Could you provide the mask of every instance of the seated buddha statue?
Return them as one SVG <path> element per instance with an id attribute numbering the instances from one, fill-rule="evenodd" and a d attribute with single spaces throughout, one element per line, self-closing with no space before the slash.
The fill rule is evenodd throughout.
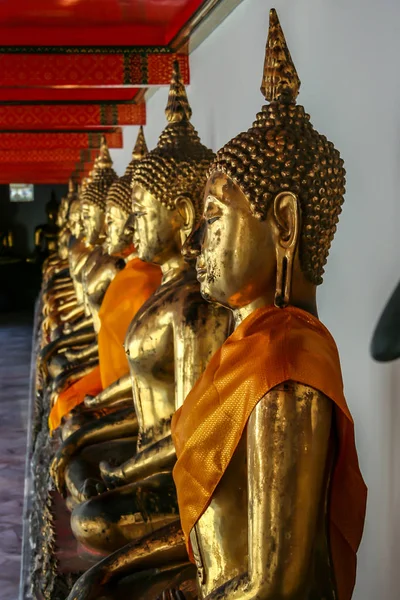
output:
<path id="1" fill-rule="evenodd" d="M 59 209 L 57 219 L 57 224 L 59 228 L 58 235 L 57 253 L 52 255 L 44 262 L 43 269 L 43 301 L 47 314 L 54 311 L 58 303 L 63 302 L 67 296 L 73 296 L 74 292 L 73 283 L 69 273 L 69 265 L 68 258 L 69 242 L 72 234 L 71 231 L 70 215 L 73 211 L 73 207 L 77 199 L 77 195 L 73 180 L 69 179 L 68 195 L 62 198 Z M 77 207 L 79 212 L 79 203 Z"/>
<path id="2" fill-rule="evenodd" d="M 188 243 L 191 255 L 197 257 L 197 274 L 203 296 L 228 308 L 233 312 L 235 330 L 218 351 L 173 418 L 172 433 L 178 458 L 174 470 L 182 526 L 189 552 L 196 565 L 199 598 L 301 599 L 351 600 L 356 571 L 356 554 L 362 535 L 367 491 L 358 466 L 353 421 L 345 400 L 338 351 L 331 335 L 318 318 L 316 296 L 343 203 L 345 172 L 342 159 L 332 143 L 314 129 L 303 107 L 295 104 L 300 83 L 275 11 L 271 10 L 262 91 L 269 104 L 264 105 L 250 129 L 232 139 L 217 154 L 207 182 L 202 226 Z"/>
<path id="3" fill-rule="evenodd" d="M 105 208 L 107 191 L 116 177 L 105 138 L 103 138 L 98 159 L 97 159 L 93 173 L 93 178 L 81 194 L 81 212 L 84 234 L 84 245 L 79 244 L 77 248 L 71 249 L 70 256 L 70 272 L 74 285 L 76 298 L 64 304 L 58 314 L 58 319 L 55 319 L 57 325 L 65 323 L 74 323 L 77 319 L 85 317 L 85 295 L 86 289 L 83 278 L 87 279 L 94 266 L 103 259 L 102 245 L 105 238 Z M 88 325 L 92 320 L 91 316 L 86 315 L 89 320 Z"/>
<path id="4" fill-rule="evenodd" d="M 59 205 L 54 191 L 52 191 L 50 200 L 46 205 L 47 223 L 39 225 L 35 228 L 34 238 L 35 248 L 35 255 L 37 259 L 43 262 L 50 254 L 57 252 L 57 247 L 58 233 L 59 229 L 56 223 L 58 210 Z"/>
<path id="5" fill-rule="evenodd" d="M 171 84 L 166 112 L 168 123 L 161 135 L 157 146 L 133 169 L 132 190 L 134 218 L 134 241 L 140 260 L 160 266 L 162 273 L 162 283 L 138 312 L 129 327 L 125 340 L 125 348 L 129 363 L 138 431 L 136 454 L 128 461 L 118 466 L 105 463 L 100 464 L 102 476 L 108 487 L 119 486 L 81 504 L 74 509 L 71 520 L 72 529 L 78 541 L 87 549 L 106 554 L 133 540 L 140 546 L 140 538 L 179 519 L 171 471 L 175 460 L 170 428 L 172 415 L 204 369 L 209 359 L 227 336 L 230 322 L 227 311 L 206 303 L 200 294 L 193 264 L 185 261 L 181 253 L 182 246 L 200 213 L 205 176 L 213 156 L 212 151 L 202 145 L 197 133 L 190 122 L 191 110 L 176 62 Z M 91 406 L 103 407 L 103 398 L 97 397 Z"/>
<path id="6" fill-rule="evenodd" d="M 71 189 L 68 194 L 69 202 L 67 219 L 63 239 L 59 241 L 58 258 L 44 265 L 42 287 L 42 311 L 45 318 L 42 323 L 43 336 L 41 341 L 45 344 L 62 333 L 61 316 L 64 312 L 68 312 L 79 305 L 76 294 L 76 289 L 72 275 L 76 264 L 79 258 L 87 250 L 84 242 L 81 215 L 81 206 L 78 189 L 72 193 Z"/>
<path id="7" fill-rule="evenodd" d="M 92 172 L 87 179 L 82 182 L 81 190 L 77 190 L 76 197 L 71 198 L 68 217 L 68 226 L 70 233 L 68 240 L 68 273 L 62 272 L 60 277 L 58 273 L 49 272 L 44 274 L 43 287 L 44 307 L 43 311 L 46 317 L 42 325 L 44 332 L 43 339 L 48 342 L 55 337 L 60 334 L 60 326 L 64 314 L 69 314 L 75 309 L 75 318 L 82 318 L 84 311 L 82 289 L 81 284 L 78 280 L 82 268 L 85 263 L 89 250 L 85 240 L 83 227 L 81 197 L 84 191 L 91 180 Z M 55 292 L 67 285 L 70 296 L 67 301 L 63 298 L 62 306 L 49 306 L 47 302 L 48 295 Z"/>
<path id="8" fill-rule="evenodd" d="M 132 407 L 132 388 L 121 380 L 125 378 L 130 384 L 128 374 L 129 370 L 123 343 L 128 325 L 146 299 L 150 296 L 159 285 L 161 278 L 161 271 L 157 266 L 143 262 L 139 259 L 132 243 L 132 230 L 127 224 L 131 219 L 131 171 L 147 151 L 142 128 L 134 149 L 132 161 L 128 166 L 125 175 L 112 184 L 107 195 L 106 220 L 106 240 L 104 246 L 109 256 L 119 261 L 116 265 L 99 262 L 97 266 L 103 270 L 102 281 L 110 280 L 102 301 L 97 305 L 101 291 L 100 283 L 93 285 L 93 298 L 90 286 L 91 282 L 90 277 L 88 283 L 88 300 L 94 315 L 95 330 L 98 334 L 98 346 L 99 366 L 91 369 L 86 376 L 78 380 L 59 395 L 52 409 L 49 422 L 50 430 L 56 429 L 62 420 L 71 410 L 81 406 L 86 395 L 96 395 L 112 385 L 114 394 L 118 404 L 127 399 Z M 56 460 L 57 468 L 53 468 L 53 475 L 59 481 L 63 476 L 62 471 L 66 466 L 60 458 L 69 459 L 72 455 L 70 446 L 64 444 Z M 87 371 L 88 364 L 75 367 L 66 377 L 76 379 L 80 371 Z M 79 352 L 67 351 L 64 356 L 69 360 L 79 359 Z M 79 494 L 85 479 L 78 485 L 75 480 L 72 490 Z M 84 359 L 90 355 L 86 347 L 80 352 Z M 68 424 L 63 427 L 63 438 L 65 430 L 71 433 L 70 418 Z M 83 413 L 86 420 L 90 417 L 87 407 Z M 90 440 L 93 444 L 96 438 L 92 432 Z M 79 419 L 73 417 L 74 429 Z M 115 432 L 115 417 L 113 417 L 113 427 Z M 97 425 L 97 436 L 101 434 Z"/>

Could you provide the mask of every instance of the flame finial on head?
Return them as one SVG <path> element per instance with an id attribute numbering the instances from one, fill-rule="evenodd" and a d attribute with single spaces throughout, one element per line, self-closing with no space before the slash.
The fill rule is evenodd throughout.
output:
<path id="1" fill-rule="evenodd" d="M 68 184 L 68 193 L 70 194 L 74 194 L 75 192 L 75 187 L 74 182 L 72 177 L 70 177 Z"/>
<path id="2" fill-rule="evenodd" d="M 113 164 L 109 151 L 105 135 L 102 135 L 101 138 L 99 155 L 96 163 L 95 170 L 99 170 L 110 169 Z"/>
<path id="3" fill-rule="evenodd" d="M 168 122 L 173 123 L 184 121 L 189 121 L 192 115 L 192 111 L 188 101 L 185 87 L 183 83 L 180 71 L 179 63 L 176 59 L 173 64 L 173 70 L 167 104 L 165 112 Z"/>
<path id="4" fill-rule="evenodd" d="M 148 149 L 145 138 L 143 128 L 144 127 L 140 126 L 137 138 L 132 154 L 132 160 L 135 161 L 141 160 L 148 153 Z"/>
<path id="5" fill-rule="evenodd" d="M 292 59 L 275 9 L 271 9 L 270 14 L 269 32 L 267 40 L 265 58 L 263 76 L 261 91 L 267 101 L 272 102 L 277 101 L 285 103 L 294 103 L 298 94 L 301 83 Z"/>
<path id="6" fill-rule="evenodd" d="M 202 210 L 202 200 L 206 174 L 214 155 L 212 151 L 202 144 L 197 132 L 191 123 L 190 118 L 192 113 L 181 77 L 179 69 L 179 63 L 175 61 L 167 105 L 165 112 L 168 123 L 161 133 L 156 147 L 135 166 L 132 175 L 132 184 L 140 186 L 149 192 L 162 204 L 170 210 L 176 210 L 176 199 L 180 196 L 185 195 L 191 198 L 196 210 L 199 216 Z"/>

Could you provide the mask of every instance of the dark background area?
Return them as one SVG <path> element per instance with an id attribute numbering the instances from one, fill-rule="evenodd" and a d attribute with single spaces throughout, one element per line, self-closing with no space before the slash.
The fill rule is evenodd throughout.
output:
<path id="1" fill-rule="evenodd" d="M 0 185 L 0 230 L 12 229 L 14 233 L 15 250 L 18 255 L 27 256 L 33 252 L 34 248 L 34 232 L 36 227 L 47 222 L 45 207 L 50 198 L 53 189 L 59 202 L 62 196 L 67 195 L 67 185 L 34 185 L 34 202 L 9 202 L 9 185 Z"/>
<path id="2" fill-rule="evenodd" d="M 41 280 L 41 263 L 27 261 L 28 257 L 32 258 L 34 254 L 34 234 L 36 226 L 47 223 L 46 205 L 50 200 L 53 189 L 58 201 L 67 193 L 67 185 L 34 185 L 34 202 L 10 202 L 8 185 L 0 185 L 0 231 L 12 230 L 14 237 L 14 246 L 11 252 L 6 256 L 0 256 L 0 311 L 19 310 L 32 310 L 39 291 Z"/>

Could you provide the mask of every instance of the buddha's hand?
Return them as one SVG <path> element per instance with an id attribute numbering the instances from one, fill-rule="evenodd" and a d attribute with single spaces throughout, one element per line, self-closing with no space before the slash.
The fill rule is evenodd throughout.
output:
<path id="1" fill-rule="evenodd" d="M 86 571 L 78 580 L 73 587 L 67 599 L 68 600 L 96 600 L 100 598 L 103 600 L 111 599 L 112 597 L 108 595 L 103 586 L 102 583 L 104 576 L 102 569 L 97 565 Z"/>
<path id="2" fill-rule="evenodd" d="M 84 483 L 80 490 L 79 499 L 82 502 L 86 501 L 98 495 L 100 495 L 106 491 L 106 486 L 104 482 L 99 479 L 93 478 L 87 478 Z"/>
<path id="3" fill-rule="evenodd" d="M 98 399 L 97 401 L 98 396 L 95 396 L 87 394 L 84 398 L 84 404 L 86 408 L 96 408 L 96 407 L 98 403 Z"/>
<path id="4" fill-rule="evenodd" d="M 125 475 L 121 466 L 115 466 L 105 461 L 100 461 L 100 471 L 102 478 L 108 489 L 112 489 L 127 484 Z"/>
<path id="5" fill-rule="evenodd" d="M 74 449 L 67 439 L 61 446 L 58 450 L 51 464 L 50 469 L 50 474 L 59 493 L 65 498 L 67 494 L 65 479 L 65 472 L 70 460 L 74 453 Z"/>

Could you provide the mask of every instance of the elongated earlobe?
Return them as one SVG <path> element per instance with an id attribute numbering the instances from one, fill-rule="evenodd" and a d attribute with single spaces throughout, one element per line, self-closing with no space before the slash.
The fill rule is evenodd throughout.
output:
<path id="1" fill-rule="evenodd" d="M 185 195 L 180 195 L 175 200 L 175 205 L 183 221 L 182 232 L 182 245 L 186 239 L 191 233 L 194 227 L 196 220 L 196 215 L 194 206 L 192 201 L 190 197 Z"/>
<path id="2" fill-rule="evenodd" d="M 275 306 L 283 308 L 289 304 L 290 300 L 292 281 L 293 265 L 299 237 L 300 223 L 300 212 L 298 199 L 296 195 L 290 192 L 282 192 L 275 197 L 274 202 L 273 213 L 275 224 L 276 266 L 276 286 L 274 302 Z"/>

